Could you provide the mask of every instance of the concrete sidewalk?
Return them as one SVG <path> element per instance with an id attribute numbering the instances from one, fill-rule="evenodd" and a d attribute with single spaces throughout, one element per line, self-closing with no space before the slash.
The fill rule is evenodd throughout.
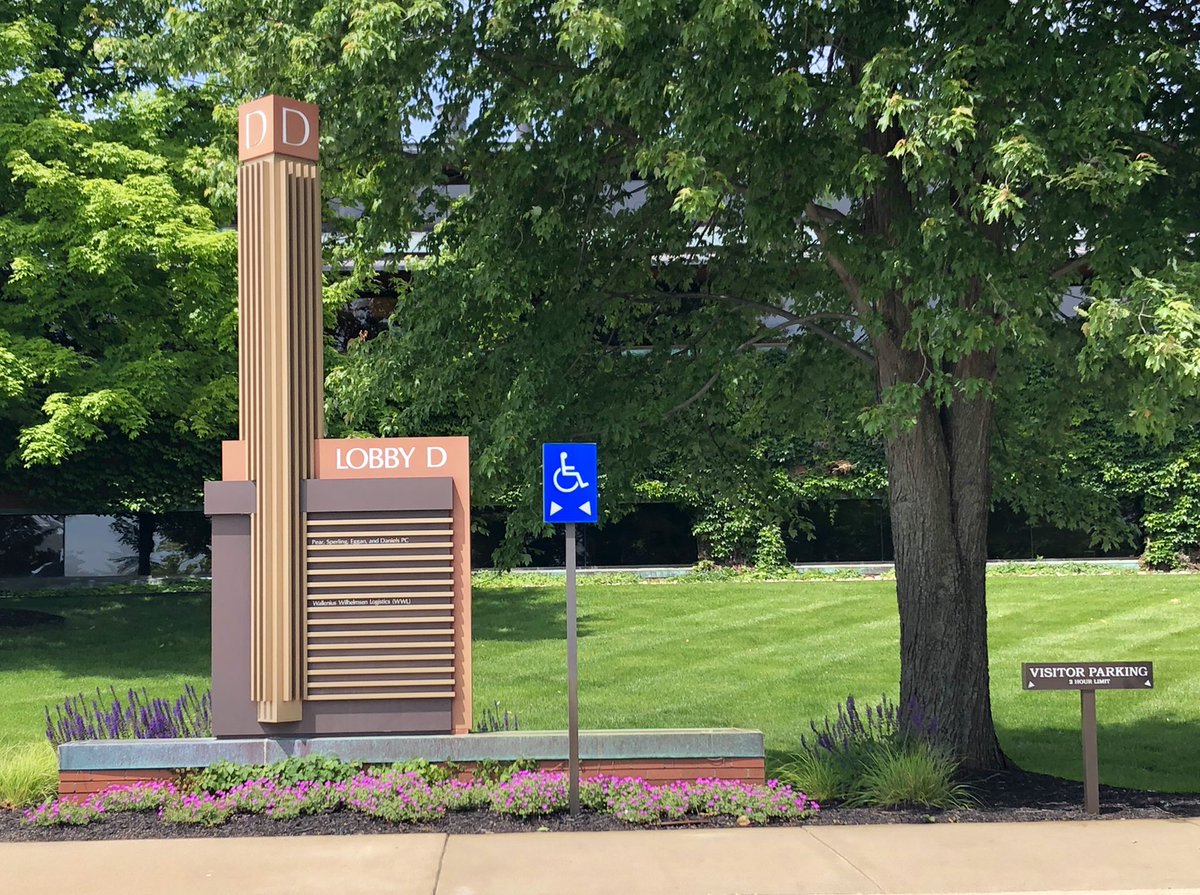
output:
<path id="1" fill-rule="evenodd" d="M 938 825 L 824 826 L 799 828 L 467 835 L 417 834 L 241 839 L 188 839 L 66 843 L 0 843 L 0 891 L 10 895 L 51 891 L 92 895 L 278 893 L 282 895 L 588 895 L 595 893 L 646 895 L 811 895 L 815 893 L 920 893 L 1181 892 L 1200 895 L 1200 819 Z"/>

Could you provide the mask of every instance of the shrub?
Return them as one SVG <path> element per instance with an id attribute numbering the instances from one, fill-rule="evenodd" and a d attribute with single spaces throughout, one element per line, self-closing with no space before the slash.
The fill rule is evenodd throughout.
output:
<path id="1" fill-rule="evenodd" d="M 416 773 L 427 783 L 431 784 L 444 782 L 454 779 L 461 770 L 461 766 L 452 761 L 441 763 L 432 763 L 425 759 L 421 758 L 394 763 L 389 769 L 400 774 L 409 773 Z"/>
<path id="2" fill-rule="evenodd" d="M 107 697 L 98 688 L 94 699 L 81 693 L 54 707 L 53 717 L 49 707 L 45 708 L 46 736 L 54 747 L 66 742 L 108 739 L 140 739 L 202 737 L 211 735 L 211 689 L 201 694 L 189 684 L 182 695 L 174 700 L 149 697 L 145 689 L 141 691 L 128 690 L 125 703 L 112 686 Z"/>
<path id="3" fill-rule="evenodd" d="M 975 802 L 968 789 L 954 780 L 958 765 L 944 750 L 927 741 L 911 740 L 902 742 L 882 744 L 871 751 L 846 803 L 874 807 L 892 807 L 909 804 L 935 808 L 949 808 L 966 807 Z"/>
<path id="4" fill-rule="evenodd" d="M 343 782 L 350 780 L 361 770 L 363 763 L 343 761 L 334 756 L 314 753 L 303 757 L 292 757 L 267 765 L 244 765 L 224 760 L 220 760 L 201 770 L 189 779 L 188 789 L 195 792 L 226 792 L 255 780 L 268 780 L 279 786 L 292 786 L 302 782 L 312 783 Z"/>
<path id="5" fill-rule="evenodd" d="M 937 725 L 915 702 L 901 710 L 885 694 L 880 703 L 860 708 L 851 695 L 839 706 L 835 721 L 826 717 L 820 726 L 810 721 L 812 739 L 801 737 L 801 751 L 779 771 L 781 779 L 822 800 L 843 799 L 848 804 L 884 807 L 908 803 L 936 807 L 954 807 L 970 801 L 965 788 L 953 782 L 958 766 L 934 742 Z"/>
<path id="6" fill-rule="evenodd" d="M 563 773 L 516 771 L 506 782 L 464 782 L 449 780 L 431 784 L 418 773 L 390 768 L 378 772 L 361 771 L 348 781 L 301 782 L 285 785 L 264 777 L 246 781 L 222 792 L 179 793 L 171 784 L 159 782 L 114 786 L 80 804 L 63 801 L 48 802 L 25 813 L 25 823 L 42 826 L 92 823 L 114 812 L 156 809 L 163 822 L 216 826 L 238 813 L 285 819 L 343 809 L 363 813 L 393 823 L 428 823 L 442 818 L 448 811 L 484 808 L 519 817 L 543 816 L 567 809 L 567 778 Z M 764 786 L 735 781 L 711 780 L 654 785 L 639 778 L 594 777 L 581 783 L 581 804 L 593 810 L 610 814 L 632 824 L 651 824 L 693 813 L 746 817 L 761 823 L 776 819 L 803 819 L 818 811 L 819 805 L 791 787 L 772 781 Z"/>
<path id="7" fill-rule="evenodd" d="M 523 771 L 538 771 L 538 763 L 535 759 L 521 758 L 507 764 L 495 759 L 488 758 L 478 761 L 473 771 L 473 778 L 477 781 L 495 783 L 507 781 L 514 775 Z"/>
<path id="8" fill-rule="evenodd" d="M 753 560 L 753 565 L 758 572 L 769 575 L 787 575 L 795 572 L 787 558 L 786 549 L 781 530 L 778 524 L 764 526 L 759 530 Z"/>
<path id="9" fill-rule="evenodd" d="M 360 774 L 351 781 L 346 790 L 346 804 L 354 810 L 395 823 L 427 823 L 442 818 L 447 810 L 447 802 L 441 787 L 431 786 L 416 773 L 388 770 L 378 777 L 367 773 Z"/>
<path id="10" fill-rule="evenodd" d="M 178 798 L 179 794 L 175 785 L 165 781 L 148 781 L 125 784 L 115 784 L 89 797 L 85 802 L 96 807 L 103 813 L 107 814 L 154 809 L 160 809 L 169 802 Z"/>
<path id="11" fill-rule="evenodd" d="M 547 815 L 567 809 L 569 803 L 567 776 L 560 772 L 546 772 L 518 771 L 507 780 L 493 785 L 490 802 L 491 808 L 499 813 L 527 817 L 537 815 Z"/>
<path id="12" fill-rule="evenodd" d="M 78 826 L 85 825 L 101 819 L 103 809 L 88 803 L 79 804 L 64 800 L 47 801 L 38 807 L 24 811 L 24 824 L 44 827 L 70 825 Z"/>
<path id="13" fill-rule="evenodd" d="M 223 794 L 216 795 L 207 793 L 185 794 L 176 799 L 167 801 L 159 811 L 159 818 L 168 823 L 193 824 L 208 827 L 213 827 L 225 822 L 234 812 Z"/>
<path id="14" fill-rule="evenodd" d="M 701 779 L 686 785 L 689 811 L 700 814 L 737 817 L 746 817 L 759 824 L 774 819 L 800 819 L 810 816 L 819 810 L 819 804 L 808 799 L 807 795 L 775 780 L 769 781 L 765 786 L 737 781 L 718 779 Z"/>

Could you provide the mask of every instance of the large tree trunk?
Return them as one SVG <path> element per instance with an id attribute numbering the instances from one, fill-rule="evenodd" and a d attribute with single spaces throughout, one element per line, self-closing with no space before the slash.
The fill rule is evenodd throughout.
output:
<path id="1" fill-rule="evenodd" d="M 914 426 L 889 438 L 885 448 L 896 570 L 901 642 L 901 706 L 915 706 L 937 723 L 937 736 L 967 768 L 991 769 L 1009 766 L 995 735 L 990 703 L 985 581 L 993 402 L 987 394 L 969 398 L 959 392 L 949 407 L 938 408 L 926 393 Z M 925 358 L 892 344 L 877 353 L 879 386 L 919 382 Z M 994 381 L 995 359 L 986 353 L 964 357 L 954 371 L 957 377 Z"/>

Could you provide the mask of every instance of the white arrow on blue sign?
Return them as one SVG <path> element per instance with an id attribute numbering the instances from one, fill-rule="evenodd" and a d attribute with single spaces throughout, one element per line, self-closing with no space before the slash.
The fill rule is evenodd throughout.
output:
<path id="1" fill-rule="evenodd" d="M 598 470 L 596 445 L 592 443 L 548 443 L 543 445 L 543 520 L 552 523 L 596 523 L 598 519 L 598 493 L 597 486 Z"/>

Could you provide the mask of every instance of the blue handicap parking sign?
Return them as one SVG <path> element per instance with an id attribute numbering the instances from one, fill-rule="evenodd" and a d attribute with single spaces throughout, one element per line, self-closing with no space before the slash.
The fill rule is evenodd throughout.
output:
<path id="1" fill-rule="evenodd" d="M 594 523 L 598 522 L 597 445 L 590 443 L 577 444 L 554 443 L 543 445 L 543 518 L 546 523 Z"/>

